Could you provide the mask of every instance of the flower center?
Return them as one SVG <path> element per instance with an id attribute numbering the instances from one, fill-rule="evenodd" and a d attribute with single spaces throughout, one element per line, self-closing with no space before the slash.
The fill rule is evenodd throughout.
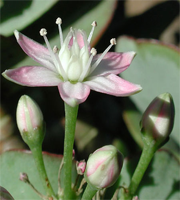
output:
<path id="1" fill-rule="evenodd" d="M 81 82 L 93 72 L 101 61 L 112 46 L 116 44 L 115 38 L 110 40 L 110 44 L 104 52 L 99 57 L 94 63 L 95 64 L 91 65 L 93 59 L 97 52 L 95 48 L 90 49 L 90 44 L 93 34 L 94 30 L 97 25 L 95 21 L 91 24 L 92 28 L 90 33 L 88 37 L 88 39 L 86 35 L 83 31 L 70 28 L 70 31 L 64 41 L 63 38 L 62 30 L 61 26 L 62 22 L 61 18 L 57 18 L 56 23 L 58 26 L 60 38 L 60 47 L 61 45 L 60 51 L 56 45 L 53 49 L 52 49 L 46 36 L 48 32 L 44 28 L 40 30 L 40 35 L 43 36 L 51 57 L 55 67 L 56 72 L 61 76 L 59 77 L 65 81 L 69 81 L 73 83 L 80 82 Z"/>

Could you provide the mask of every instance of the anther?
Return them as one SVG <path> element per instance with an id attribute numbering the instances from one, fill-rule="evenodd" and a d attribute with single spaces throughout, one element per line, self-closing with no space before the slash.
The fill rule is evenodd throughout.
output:
<path id="1" fill-rule="evenodd" d="M 43 36 L 47 35 L 47 30 L 44 28 L 43 27 L 40 31 L 40 35 Z"/>
<path id="2" fill-rule="evenodd" d="M 116 39 L 114 38 L 113 37 L 110 41 L 111 45 L 116 45 Z"/>
<path id="3" fill-rule="evenodd" d="M 56 20 L 56 24 L 62 24 L 62 20 L 59 16 Z"/>
<path id="4" fill-rule="evenodd" d="M 53 48 L 53 52 L 56 54 L 59 50 L 57 46 L 54 46 Z"/>
<path id="5" fill-rule="evenodd" d="M 95 21 L 93 21 L 91 25 L 94 27 L 98 26 L 97 25 L 97 22 Z"/>
<path id="6" fill-rule="evenodd" d="M 94 57 L 97 53 L 97 50 L 94 48 L 92 48 L 90 52 Z"/>

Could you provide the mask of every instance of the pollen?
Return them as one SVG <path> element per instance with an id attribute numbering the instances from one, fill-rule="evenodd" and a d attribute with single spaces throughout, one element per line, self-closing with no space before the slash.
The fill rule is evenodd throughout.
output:
<path id="1" fill-rule="evenodd" d="M 116 45 L 116 39 L 114 38 L 113 37 L 110 41 L 111 45 Z"/>
<path id="2" fill-rule="evenodd" d="M 43 27 L 40 31 L 40 35 L 43 36 L 47 35 L 47 30 L 44 28 Z"/>
<path id="3" fill-rule="evenodd" d="M 57 46 L 54 46 L 53 48 L 53 52 L 56 54 L 59 50 Z"/>
<path id="4" fill-rule="evenodd" d="M 95 21 L 93 21 L 91 25 L 94 27 L 98 26 L 97 25 L 97 22 Z"/>
<path id="5" fill-rule="evenodd" d="M 94 57 L 97 53 L 97 50 L 94 48 L 92 48 L 90 52 Z"/>
<path id="6" fill-rule="evenodd" d="M 56 20 L 56 24 L 62 24 L 62 20 L 59 16 Z"/>

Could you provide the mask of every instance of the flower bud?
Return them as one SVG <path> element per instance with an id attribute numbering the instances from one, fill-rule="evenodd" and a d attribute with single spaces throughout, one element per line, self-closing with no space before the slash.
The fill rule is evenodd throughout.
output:
<path id="1" fill-rule="evenodd" d="M 44 128 L 43 116 L 41 111 L 39 107 L 29 96 L 25 95 L 23 95 L 20 99 L 18 103 L 16 115 L 17 120 L 17 124 L 22 137 L 26 144 L 27 142 L 28 146 L 41 145 L 44 138 L 45 126 Z"/>
<path id="2" fill-rule="evenodd" d="M 141 123 L 142 132 L 143 134 L 143 140 L 146 141 L 145 137 L 146 138 L 152 139 L 157 141 L 165 141 L 169 136 L 173 128 L 175 111 L 174 104 L 172 96 L 168 93 L 163 93 L 154 99 L 147 108 L 143 115 Z"/>
<path id="3" fill-rule="evenodd" d="M 96 150 L 93 154 L 91 154 L 87 162 L 85 174 L 85 178 L 88 183 L 93 186 L 97 189 L 101 189 L 109 187 L 113 185 L 118 178 L 122 167 L 123 161 L 123 157 L 121 153 L 113 146 L 112 145 L 108 145 Z"/>
<path id="4" fill-rule="evenodd" d="M 29 182 L 29 179 L 27 174 L 25 173 L 20 173 L 20 175 L 19 179 L 24 182 L 27 183 Z"/>
<path id="5" fill-rule="evenodd" d="M 138 196 L 134 196 L 132 200 L 139 200 Z"/>
<path id="6" fill-rule="evenodd" d="M 86 163 L 85 160 L 83 160 L 79 162 L 77 160 L 76 165 L 77 172 L 79 175 L 83 175 L 85 171 L 86 167 Z"/>
<path id="7" fill-rule="evenodd" d="M 0 186 L 0 200 L 14 200 L 14 199 L 8 191 L 4 188 Z"/>

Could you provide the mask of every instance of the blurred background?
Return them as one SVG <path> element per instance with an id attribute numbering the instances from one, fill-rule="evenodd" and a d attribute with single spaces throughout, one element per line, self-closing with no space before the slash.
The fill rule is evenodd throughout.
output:
<path id="1" fill-rule="evenodd" d="M 88 155 L 101 146 L 108 144 L 113 144 L 122 151 L 125 156 L 131 156 L 141 151 L 142 145 L 139 123 L 143 112 L 150 102 L 159 94 L 165 92 L 169 92 L 174 96 L 176 111 L 176 115 L 175 128 L 170 141 L 165 148 L 173 149 L 175 152 L 179 152 L 179 109 L 179 58 L 180 34 L 179 5 L 179 1 L 157 0 L 149 1 L 151 0 L 101 1 L 60 1 L 56 0 L 46 1 L 12 1 L 0 0 L 1 18 L 0 30 L 1 38 L 1 73 L 7 69 L 30 65 L 36 63 L 24 53 L 18 44 L 12 32 L 16 29 L 39 43 L 44 44 L 43 38 L 39 34 L 40 28 L 46 28 L 48 32 L 48 38 L 52 47 L 59 44 L 58 28 L 55 23 L 56 17 L 61 17 L 63 21 L 62 25 L 64 38 L 71 26 L 86 31 L 88 36 L 91 29 L 91 23 L 95 20 L 98 24 L 93 37 L 92 46 L 96 47 L 98 53 L 103 52 L 109 44 L 109 40 L 113 37 L 118 38 L 118 45 L 110 51 L 136 51 L 137 55 L 127 72 L 122 73 L 122 77 L 130 81 L 141 85 L 144 89 L 141 93 L 137 94 L 132 97 L 119 98 L 98 93 L 92 91 L 86 102 L 80 105 L 76 131 L 76 138 L 75 145 L 76 155 L 78 159 L 87 159 Z M 57 87 L 32 88 L 20 86 L 10 82 L 1 76 L 1 103 L 0 114 L 1 126 L 0 149 L 1 153 L 10 149 L 27 149 L 27 147 L 21 139 L 16 124 L 16 108 L 19 98 L 24 94 L 28 95 L 38 103 L 43 112 L 47 130 L 45 139 L 43 145 L 43 150 L 53 153 L 59 154 L 63 154 L 64 126 L 64 105 L 59 95 Z"/>

